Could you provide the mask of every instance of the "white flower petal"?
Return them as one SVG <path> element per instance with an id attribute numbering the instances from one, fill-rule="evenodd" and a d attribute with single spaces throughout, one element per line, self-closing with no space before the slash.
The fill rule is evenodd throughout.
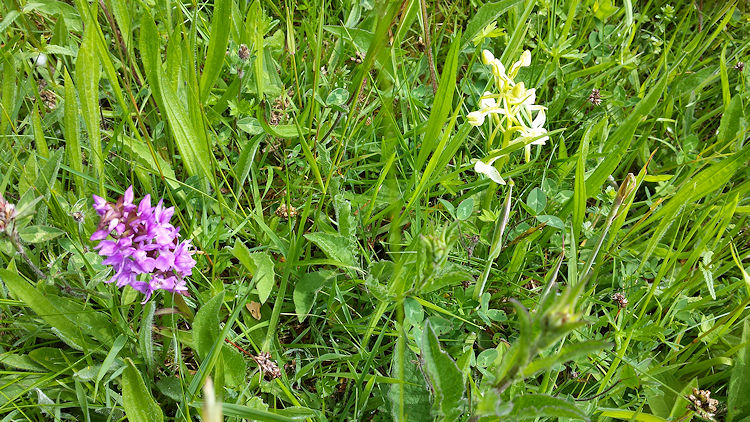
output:
<path id="1" fill-rule="evenodd" d="M 489 64 L 493 63 L 495 60 L 495 58 L 491 51 L 485 49 L 482 53 L 482 59 L 484 64 Z"/>
<path id="2" fill-rule="evenodd" d="M 43 53 L 39 53 L 36 57 L 34 61 L 35 65 L 39 67 L 43 67 L 46 65 L 47 61 L 47 55 Z"/>
<path id="3" fill-rule="evenodd" d="M 477 160 L 475 163 L 474 168 L 477 173 L 483 174 L 489 178 L 496 183 L 505 185 L 505 181 L 503 179 L 500 175 L 498 171 L 491 163 L 498 159 L 496 158 L 492 160 L 491 159 L 490 164 L 486 164 L 480 160 Z"/>
<path id="4" fill-rule="evenodd" d="M 483 124 L 485 117 L 485 113 L 481 111 L 475 111 L 468 113 L 466 117 L 470 125 L 475 126 L 480 126 Z"/>
<path id="5" fill-rule="evenodd" d="M 532 128 L 543 128 L 544 125 L 546 120 L 546 115 L 544 111 L 545 110 L 539 110 L 536 117 L 534 119 L 532 123 Z"/>

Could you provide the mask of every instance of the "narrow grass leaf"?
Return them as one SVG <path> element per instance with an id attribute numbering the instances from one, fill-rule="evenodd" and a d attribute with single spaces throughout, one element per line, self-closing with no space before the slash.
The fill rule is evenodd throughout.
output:
<path id="1" fill-rule="evenodd" d="M 421 170 L 429 154 L 433 153 L 435 149 L 435 144 L 452 108 L 453 95 L 455 91 L 458 62 L 458 56 L 461 36 L 459 31 L 453 40 L 445 60 L 438 88 L 432 108 L 427 123 L 426 129 L 418 155 L 415 168 Z"/>

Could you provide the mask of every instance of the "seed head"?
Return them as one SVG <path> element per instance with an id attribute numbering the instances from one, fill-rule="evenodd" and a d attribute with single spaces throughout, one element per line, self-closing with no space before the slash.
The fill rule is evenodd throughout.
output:
<path id="1" fill-rule="evenodd" d="M 628 300 L 627 299 L 623 293 L 618 292 L 613 295 L 612 296 L 612 300 L 617 304 L 620 309 L 622 309 L 626 308 L 628 304 Z"/>
<path id="2" fill-rule="evenodd" d="M 592 104 L 596 106 L 601 105 L 602 101 L 599 89 L 594 88 L 588 98 L 588 101 Z"/>
<path id="3" fill-rule="evenodd" d="M 7 228 L 8 228 L 15 219 L 17 213 L 14 205 L 4 199 L 4 197 L 0 194 L 0 233 L 5 232 Z"/>
<path id="4" fill-rule="evenodd" d="M 737 71 L 742 72 L 743 72 L 745 66 L 744 62 L 740 61 L 738 61 L 734 67 Z"/>
<path id="5" fill-rule="evenodd" d="M 278 378 L 282 375 L 278 366 L 272 359 L 270 353 L 266 352 L 262 352 L 253 358 L 258 365 L 260 372 L 272 379 Z"/>
<path id="6" fill-rule="evenodd" d="M 241 44 L 239 47 L 238 51 L 238 55 L 239 57 L 242 61 L 246 61 L 249 57 L 250 55 L 250 51 L 246 44 Z"/>
<path id="7" fill-rule="evenodd" d="M 687 407 L 694 411 L 702 418 L 712 420 L 716 413 L 719 401 L 710 397 L 711 392 L 708 390 L 700 390 L 696 388 L 693 388 L 693 394 L 689 395 L 688 400 L 692 403 Z"/>
<path id="8" fill-rule="evenodd" d="M 298 214 L 298 210 L 294 207 L 293 206 L 287 207 L 285 203 L 282 203 L 276 211 L 276 215 L 282 218 L 287 219 L 291 217 L 293 218 L 294 217 Z"/>

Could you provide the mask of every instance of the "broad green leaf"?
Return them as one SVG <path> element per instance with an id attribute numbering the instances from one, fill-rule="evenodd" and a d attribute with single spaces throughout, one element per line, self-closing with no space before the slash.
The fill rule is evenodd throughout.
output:
<path id="1" fill-rule="evenodd" d="M 241 241 L 237 240 L 232 250 L 232 254 L 240 261 L 245 268 L 253 274 L 253 280 L 258 293 L 260 302 L 265 303 L 275 285 L 275 280 L 274 263 L 270 256 L 267 252 L 257 252 L 251 253 Z"/>
<path id="2" fill-rule="evenodd" d="M 547 199 L 545 194 L 539 187 L 532 189 L 532 190 L 527 197 L 526 204 L 536 215 L 543 211 L 547 203 Z"/>
<path id="3" fill-rule="evenodd" d="M 145 361 L 150 373 L 153 373 L 155 361 L 153 344 L 154 314 L 156 307 L 156 303 L 152 300 L 145 305 L 141 316 L 141 322 L 138 335 L 139 349 L 143 358 Z"/>
<path id="4" fill-rule="evenodd" d="M 345 237 L 351 238 L 352 242 L 356 242 L 356 219 L 352 212 L 351 202 L 345 199 L 342 194 L 339 194 L 334 197 L 334 206 L 339 234 Z"/>
<path id="5" fill-rule="evenodd" d="M 461 202 L 458 206 L 456 210 L 456 219 L 462 221 L 468 219 L 471 215 L 473 211 L 474 207 L 474 200 L 471 196 Z"/>
<path id="6" fill-rule="evenodd" d="M 168 77 L 161 69 L 159 64 L 158 71 L 165 115 L 181 156 L 183 164 L 190 175 L 199 176 L 210 182 L 214 180 L 211 168 L 211 158 L 212 154 L 209 150 L 204 137 L 197 132 L 188 114 L 176 92 L 169 86 Z"/>
<path id="7" fill-rule="evenodd" d="M 140 373 L 133 363 L 131 359 L 126 359 L 126 366 L 122 376 L 122 399 L 125 412 L 129 421 L 134 422 L 158 422 L 163 421 L 163 414 L 161 409 L 147 388 Z"/>
<path id="8" fill-rule="evenodd" d="M 428 320 L 424 326 L 421 345 L 422 354 L 435 396 L 434 405 L 440 415 L 449 421 L 457 420 L 464 410 L 465 404 L 465 387 L 461 371 L 449 354 L 441 349 L 438 338 Z"/>
<path id="9" fill-rule="evenodd" d="M 20 230 L 19 229 L 19 234 L 24 242 L 29 243 L 39 243 L 46 242 L 62 235 L 66 232 L 55 227 L 43 226 L 27 226 Z"/>
<path id="10" fill-rule="evenodd" d="M 350 238 L 342 236 L 339 234 L 317 232 L 305 234 L 305 238 L 312 242 L 316 245 L 331 259 L 350 267 L 358 267 L 352 247 Z"/>
<path id="11" fill-rule="evenodd" d="M 55 329 L 57 334 L 79 346 L 86 344 L 90 350 L 95 350 L 97 346 L 89 341 L 85 335 L 92 336 L 104 344 L 111 346 L 114 339 L 111 329 L 111 323 L 104 326 L 100 322 L 104 315 L 91 309 L 89 305 L 79 304 L 73 307 L 67 306 L 62 298 L 39 291 L 14 272 L 2 269 L 0 273 L 0 279 L 6 285 L 13 295 L 39 315 L 44 321 Z"/>
<path id="12" fill-rule="evenodd" d="M 14 56 L 10 54 L 2 54 L 2 64 L 3 70 L 2 79 L 2 107 L 5 112 L 0 111 L 0 135 L 4 136 L 13 123 L 14 118 L 11 111 L 15 109 L 17 90 L 17 66 Z"/>
<path id="13" fill-rule="evenodd" d="M 295 285 L 293 295 L 293 299 L 295 306 L 295 311 L 300 322 L 304 321 L 308 315 L 313 305 L 318 292 L 323 288 L 326 282 L 331 276 L 330 272 L 319 271 L 311 273 L 304 274 Z"/>
<path id="14" fill-rule="evenodd" d="M 98 192 L 101 196 L 106 193 L 104 189 L 104 159 L 102 154 L 99 94 L 100 66 L 95 47 L 95 38 L 94 28 L 87 25 L 83 37 L 76 61 L 76 81 L 79 93 L 82 115 L 88 131 L 89 146 L 90 156 L 98 183 Z"/>
<path id="15" fill-rule="evenodd" d="M 348 100 L 349 93 L 346 89 L 342 88 L 336 88 L 330 92 L 326 100 L 326 105 L 331 106 L 343 106 Z"/>
<path id="16" fill-rule="evenodd" d="M 192 333 L 193 337 L 193 346 L 199 358 L 203 360 L 214 345 L 221 330 L 220 325 L 219 313 L 224 300 L 224 292 L 222 291 L 200 307 L 193 321 Z"/>
<path id="17" fill-rule="evenodd" d="M 74 173 L 73 177 L 78 194 L 82 195 L 84 189 L 83 168 L 82 154 L 79 137 L 78 102 L 76 94 L 76 89 L 66 67 L 64 74 L 64 127 L 63 134 L 65 138 L 66 150 L 68 154 L 68 162 L 70 167 Z"/>
<path id="18" fill-rule="evenodd" d="M 503 420 L 519 420 L 534 419 L 540 417 L 565 418 L 572 418 L 575 420 L 581 420 L 588 421 L 589 417 L 572 403 L 563 399 L 546 395 L 538 394 L 523 394 L 512 399 L 512 409 L 504 416 Z"/>
<path id="19" fill-rule="evenodd" d="M 207 48 L 207 55 L 204 63 L 203 70 L 200 81 L 200 98 L 202 102 L 206 101 L 210 91 L 220 74 L 226 53 L 231 25 L 229 24 L 232 10 L 232 0 L 217 0 L 214 4 L 211 29 L 209 41 Z"/>
<path id="20" fill-rule="evenodd" d="M 432 420 L 430 412 L 430 396 L 425 383 L 425 378 L 416 363 L 418 359 L 408 347 L 400 349 L 404 353 L 399 353 L 399 346 L 397 343 L 391 366 L 391 377 L 401 381 L 390 385 L 388 393 L 389 406 L 391 413 L 391 417 L 394 421 L 401 422 L 413 421 L 418 422 Z M 399 337 L 397 342 L 404 342 L 403 338 Z"/>
<path id="21" fill-rule="evenodd" d="M 600 20 L 604 21 L 619 10 L 619 8 L 613 5 L 611 0 L 595 0 L 594 4 L 592 8 L 595 17 Z"/>
<path id="22" fill-rule="evenodd" d="M 736 94 L 730 101 L 728 106 L 722 116 L 718 131 L 717 138 L 718 143 L 722 145 L 733 140 L 738 134 L 740 127 L 740 121 L 743 116 L 742 101 L 742 97 Z"/>
<path id="23" fill-rule="evenodd" d="M 223 377 L 228 386 L 235 387 L 241 384 L 245 379 L 246 364 L 239 352 L 221 340 L 220 312 L 224 299 L 224 292 L 221 292 L 204 304 L 198 311 L 193 321 L 193 328 L 192 332 L 194 349 L 201 360 L 201 365 L 204 365 L 212 348 L 216 347 L 216 353 L 221 353 L 218 357 L 219 364 L 215 368 L 222 371 L 216 374 L 217 379 Z"/>
<path id="24" fill-rule="evenodd" d="M 556 228 L 564 231 L 564 223 L 559 217 L 551 215 L 539 215 L 535 218 L 540 222 L 546 224 L 547 226 Z"/>

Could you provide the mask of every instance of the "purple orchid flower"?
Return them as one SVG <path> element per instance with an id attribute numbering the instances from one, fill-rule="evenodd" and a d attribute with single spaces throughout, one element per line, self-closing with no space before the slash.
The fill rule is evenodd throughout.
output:
<path id="1" fill-rule="evenodd" d="M 179 228 L 176 228 L 169 222 L 174 213 L 174 207 L 165 208 L 162 199 L 152 208 L 150 195 L 146 195 L 137 206 L 133 203 L 134 199 L 133 187 L 131 185 L 116 203 L 110 203 L 94 194 L 93 207 L 101 219 L 97 229 L 91 236 L 92 241 L 101 241 L 95 248 L 101 256 L 105 257 L 101 264 L 113 266 L 114 274 L 108 282 L 113 283 L 120 287 L 127 285 L 146 295 L 143 303 L 149 300 L 154 291 L 161 290 L 186 295 L 188 291 L 184 278 L 191 275 L 196 262 L 192 257 L 194 253 L 189 240 L 179 243 Z"/>

